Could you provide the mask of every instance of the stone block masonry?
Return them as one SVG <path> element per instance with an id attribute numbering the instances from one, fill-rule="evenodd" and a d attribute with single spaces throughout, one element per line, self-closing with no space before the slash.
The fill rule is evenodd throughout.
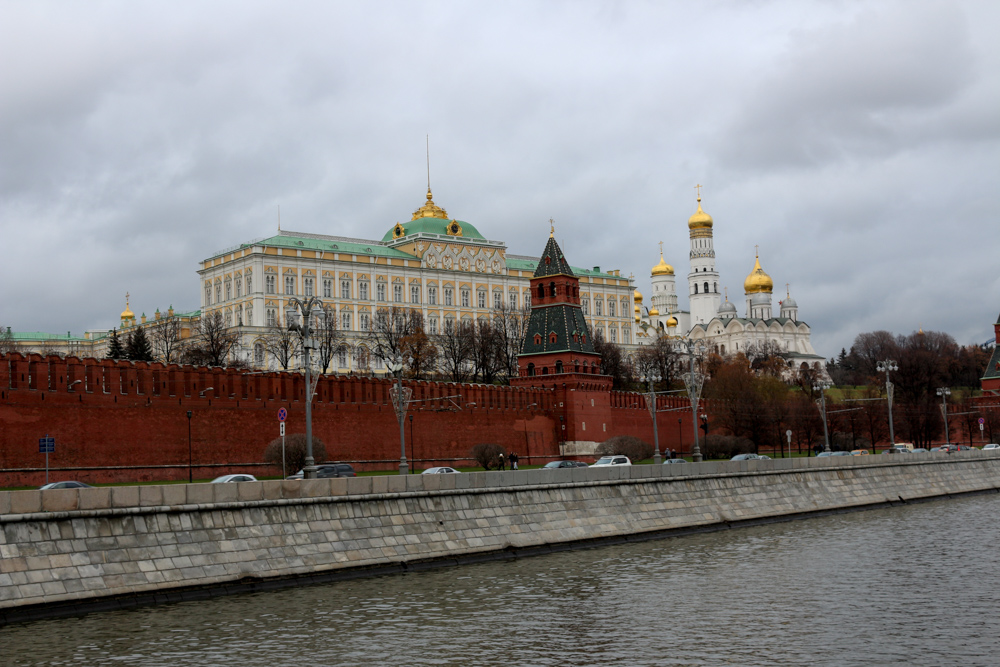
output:
<path id="1" fill-rule="evenodd" d="M 394 476 L 320 480 L 37 491 L 0 492 L 0 625 L 42 617 L 258 588 L 276 587 L 304 580 L 489 557 L 493 554 L 537 550 L 581 543 L 650 537 L 676 531 L 874 506 L 963 493 L 996 491 L 1000 480 L 1000 458 L 988 451 L 903 457 L 849 457 L 616 468 L 538 470 L 404 477 Z"/>

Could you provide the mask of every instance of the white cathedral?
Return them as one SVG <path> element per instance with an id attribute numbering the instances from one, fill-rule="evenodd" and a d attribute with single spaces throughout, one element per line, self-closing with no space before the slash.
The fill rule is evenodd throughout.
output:
<path id="1" fill-rule="evenodd" d="M 811 330 L 808 324 L 799 320 L 797 305 L 788 292 L 785 299 L 778 302 L 779 314 L 776 318 L 772 302 L 773 280 L 761 267 L 758 253 L 753 268 L 744 281 L 746 304 L 745 317 L 739 317 L 736 306 L 725 297 L 724 302 L 720 289 L 713 245 L 713 218 L 703 211 L 699 194 L 697 211 L 689 219 L 691 269 L 688 278 L 690 311 L 682 311 L 679 306 L 673 267 L 665 262 L 661 244 L 660 262 L 651 269 L 652 294 L 650 307 L 643 309 L 643 296 L 637 289 L 634 294 L 634 315 L 636 323 L 638 344 L 648 344 L 662 336 L 687 338 L 696 342 L 703 342 L 707 349 L 722 355 L 734 354 L 765 342 L 774 342 L 791 369 L 798 369 L 803 366 L 825 368 L 825 358 L 816 353 L 810 341 Z"/>

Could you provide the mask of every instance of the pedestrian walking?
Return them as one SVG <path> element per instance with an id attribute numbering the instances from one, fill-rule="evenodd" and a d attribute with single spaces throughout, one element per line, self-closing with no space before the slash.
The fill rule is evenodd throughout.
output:
<path id="1" fill-rule="evenodd" d="M 511 462 L 512 470 L 518 470 L 518 464 L 519 458 L 516 452 L 511 452 L 509 456 Z"/>
<path id="2" fill-rule="evenodd" d="M 500 470 L 505 470 L 505 461 L 503 453 L 499 453 L 499 466 Z"/>

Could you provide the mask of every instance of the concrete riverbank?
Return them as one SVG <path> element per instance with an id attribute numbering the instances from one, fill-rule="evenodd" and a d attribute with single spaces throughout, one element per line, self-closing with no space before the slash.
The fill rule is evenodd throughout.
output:
<path id="1" fill-rule="evenodd" d="M 1000 487 L 1000 456 L 978 451 L 944 455 L 847 457 L 610 468 L 571 469 L 320 480 L 0 492 L 0 625 L 42 617 L 282 586 L 303 580 L 320 580 L 484 558 L 519 550 L 539 550 L 594 541 L 622 539 L 730 524 L 992 490 Z"/>

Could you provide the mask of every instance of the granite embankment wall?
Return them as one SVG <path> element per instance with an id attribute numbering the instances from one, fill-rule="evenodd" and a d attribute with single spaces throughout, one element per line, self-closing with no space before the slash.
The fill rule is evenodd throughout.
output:
<path id="1" fill-rule="evenodd" d="M 979 451 L 949 455 L 845 457 L 610 468 L 594 468 L 270 482 L 0 492 L 0 625 L 44 616 L 213 595 L 230 590 L 249 590 L 287 585 L 298 580 L 326 580 L 374 569 L 410 568 L 588 541 L 656 535 L 669 531 L 869 506 L 947 495 L 995 490 L 1000 484 L 1000 457 Z"/>

